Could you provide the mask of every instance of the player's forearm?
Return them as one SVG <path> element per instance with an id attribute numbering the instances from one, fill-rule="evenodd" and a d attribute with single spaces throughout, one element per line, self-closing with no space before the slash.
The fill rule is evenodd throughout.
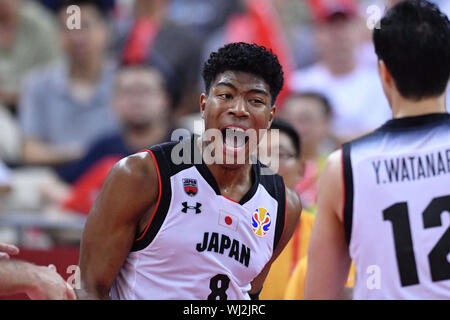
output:
<path id="1" fill-rule="evenodd" d="M 305 286 L 305 292 L 304 296 L 305 300 L 340 300 L 347 299 L 344 290 L 350 264 L 350 259 L 343 254 L 341 255 L 333 255 L 331 251 L 329 254 L 321 255 L 324 249 L 311 252 L 308 255 L 308 265 Z"/>
<path id="2" fill-rule="evenodd" d="M 87 284 L 82 282 L 81 287 L 80 289 L 74 291 L 76 295 L 78 300 L 110 300 L 109 291 L 108 289 L 98 287 L 96 288 L 92 288 L 92 286 L 88 286 Z"/>
<path id="3" fill-rule="evenodd" d="M 37 266 L 27 262 L 14 260 L 0 260 L 0 295 L 7 295 L 31 291 L 38 287 L 40 278 L 38 273 Z"/>
<path id="4" fill-rule="evenodd" d="M 312 277 L 307 277 L 305 286 L 304 299 L 307 300 L 344 300 L 348 299 L 344 293 L 344 285 L 337 284 L 332 281 L 324 281 L 324 278 Z"/>

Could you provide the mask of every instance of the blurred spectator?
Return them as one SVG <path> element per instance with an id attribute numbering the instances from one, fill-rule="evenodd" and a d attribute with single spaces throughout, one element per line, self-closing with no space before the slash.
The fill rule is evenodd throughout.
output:
<path id="1" fill-rule="evenodd" d="M 305 169 L 304 174 L 301 180 L 296 182 L 295 189 L 301 196 L 303 207 L 313 213 L 315 213 L 315 206 L 317 195 L 317 180 L 328 155 L 337 147 L 337 143 L 331 139 L 329 131 L 331 116 L 331 107 L 328 101 L 323 95 L 311 92 L 306 92 L 295 94 L 287 98 L 283 108 L 278 116 L 291 124 L 299 133 L 302 138 L 301 140 L 302 160 L 305 165 Z"/>
<path id="2" fill-rule="evenodd" d="M 271 1 L 267 0 L 241 0 L 237 12 L 230 16 L 225 25 L 212 35 L 206 44 L 203 54 L 203 61 L 213 51 L 215 51 L 226 43 L 239 42 L 255 43 L 271 49 L 277 56 L 283 68 L 285 79 L 289 79 L 294 67 L 294 61 L 291 55 L 291 50 L 286 40 L 280 19 L 276 10 Z M 290 90 L 289 84 L 286 80 L 284 86 L 277 100 L 276 104 L 281 106 L 284 99 L 288 94 Z"/>
<path id="3" fill-rule="evenodd" d="M 382 90 L 375 66 L 371 67 L 366 64 L 359 64 L 357 52 L 360 44 L 360 34 L 358 30 L 360 20 L 357 19 L 357 8 L 354 0 L 310 0 L 315 18 L 315 32 L 320 61 L 310 67 L 296 71 L 290 80 L 293 90 L 300 92 L 313 91 L 321 93 L 329 99 L 333 108 L 332 133 L 342 141 L 346 141 L 368 132 L 385 122 L 390 116 L 390 109 Z M 372 106 L 370 116 L 367 115 L 367 106 Z"/>
<path id="4" fill-rule="evenodd" d="M 27 72 L 32 68 L 39 65 L 48 63 L 58 57 L 59 53 L 58 47 L 55 45 L 56 39 L 56 32 L 53 17 L 49 14 L 38 4 L 32 1 L 16 0 L 0 0 L 0 103 L 14 110 L 18 101 L 22 81 Z"/>
<path id="5" fill-rule="evenodd" d="M 198 84 L 200 73 L 201 44 L 200 39 L 186 28 L 169 20 L 168 15 L 170 0 L 135 0 L 131 17 L 122 18 L 122 28 L 126 30 L 126 38 L 121 40 L 122 62 L 127 63 L 150 63 L 162 71 L 167 82 L 174 106 L 173 120 L 183 115 L 198 111 L 198 98 L 200 90 Z"/>
<path id="6" fill-rule="evenodd" d="M 297 227 L 291 239 L 277 259 L 272 265 L 269 273 L 264 283 L 264 286 L 259 298 L 265 300 L 283 299 L 286 287 L 291 274 L 299 260 L 306 256 L 310 236 L 314 220 L 314 216 L 305 210 L 303 210 Z M 302 176 L 304 166 L 301 160 L 301 148 L 300 137 L 293 127 L 286 122 L 276 118 L 267 134 L 267 140 L 263 139 L 259 147 L 268 150 L 278 151 L 278 154 L 271 154 L 268 160 L 260 159 L 275 169 L 273 159 L 278 159 L 278 173 L 282 176 L 287 187 L 293 188 Z M 278 130 L 279 136 L 277 141 L 272 134 L 272 130 Z"/>
<path id="7" fill-rule="evenodd" d="M 11 172 L 7 166 L 0 160 L 0 214 L 2 214 L 4 209 L 4 199 L 7 194 L 10 193 L 11 189 L 11 176 L 12 176 Z M 0 240 L 5 237 L 5 233 L 11 233 L 9 229 L 6 229 L 0 226 Z M 0 259 L 2 258 L 1 249 L 0 247 Z M 7 234 L 6 237 L 8 236 Z"/>
<path id="8" fill-rule="evenodd" d="M 304 296 L 305 284 L 307 269 L 307 263 L 308 261 L 307 256 L 303 256 L 298 262 L 287 284 L 285 293 L 284 300 L 304 300 Z M 356 270 L 352 261 L 347 278 L 344 289 L 343 295 L 344 299 L 349 300 L 353 299 L 353 289 L 356 279 Z"/>
<path id="9" fill-rule="evenodd" d="M 19 126 L 15 117 L 11 114 L 7 108 L 0 104 L 0 126 L 1 130 L 0 139 L 0 159 L 8 163 L 16 163 L 20 161 L 21 157 L 21 143 Z"/>
<path id="10" fill-rule="evenodd" d="M 303 68 L 317 61 L 317 51 L 315 47 L 312 30 L 310 12 L 307 1 L 289 0 L 274 0 L 273 3 L 276 7 L 288 42 L 291 49 L 295 64 L 294 68 Z"/>
<path id="11" fill-rule="evenodd" d="M 26 81 L 20 106 L 21 129 L 24 136 L 23 156 L 27 164 L 38 164 L 55 165 L 65 163 L 79 158 L 83 155 L 84 149 L 98 137 L 115 129 L 117 125 L 110 111 L 109 104 L 112 88 L 112 82 L 115 66 L 107 60 L 105 56 L 109 35 L 105 13 L 96 1 L 82 0 L 68 0 L 62 4 L 58 13 L 61 44 L 65 53 L 65 59 L 61 62 L 43 69 L 35 70 Z M 66 7 L 73 4 L 78 5 L 81 9 L 81 29 L 69 30 L 67 24 L 68 18 Z"/>
<path id="12" fill-rule="evenodd" d="M 69 183 L 73 183 L 97 161 L 108 155 L 116 155 L 123 157 L 134 153 L 165 140 L 169 137 L 169 117 L 171 106 L 170 99 L 163 77 L 160 72 L 151 66 L 139 65 L 125 65 L 117 72 L 115 83 L 112 106 L 121 126 L 121 130 L 111 135 L 104 136 L 95 141 L 85 156 L 80 160 L 66 167 L 60 168 L 58 171 L 62 179 Z"/>
<path id="13" fill-rule="evenodd" d="M 67 183 L 73 184 L 72 189 L 61 182 L 47 186 L 46 193 L 52 201 L 59 203 L 63 202 L 66 209 L 83 213 L 88 213 L 91 206 L 107 175 L 112 167 L 119 159 L 147 148 L 152 145 L 168 140 L 170 127 L 169 118 L 171 107 L 171 103 L 164 79 L 160 72 L 153 67 L 142 65 L 126 65 L 121 67 L 116 76 L 112 105 L 121 125 L 121 130 L 111 135 L 105 136 L 95 141 L 84 158 L 70 165 L 59 170 L 60 177 Z"/>
<path id="14" fill-rule="evenodd" d="M 169 8 L 169 19 L 174 22 L 186 28 L 188 28 L 194 33 L 202 37 L 207 36 L 217 29 L 223 26 L 230 15 L 236 11 L 236 7 L 238 7 L 240 0 L 171 0 Z"/>
<path id="15" fill-rule="evenodd" d="M 6 193 L 10 191 L 11 185 L 10 186 L 11 180 L 11 173 L 9 169 L 5 164 L 0 161 L 0 212 L 1 210 L 1 197 Z"/>

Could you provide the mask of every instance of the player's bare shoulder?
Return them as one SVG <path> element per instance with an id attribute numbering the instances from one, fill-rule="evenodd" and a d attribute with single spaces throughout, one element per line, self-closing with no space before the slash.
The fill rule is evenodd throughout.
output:
<path id="1" fill-rule="evenodd" d="M 342 149 L 338 149 L 334 151 L 329 155 L 324 168 L 328 174 L 332 173 L 335 174 L 339 174 L 341 173 L 342 161 Z"/>
<path id="2" fill-rule="evenodd" d="M 343 154 L 342 149 L 337 149 L 329 155 L 325 165 L 320 175 L 318 183 L 319 192 L 318 193 L 318 206 L 328 208 L 336 214 L 341 221 L 342 221 L 343 197 L 345 190 L 344 191 L 343 168 Z"/>
<path id="3" fill-rule="evenodd" d="M 146 151 L 142 151 L 126 157 L 117 162 L 113 169 L 115 173 L 121 175 L 128 176 L 132 179 L 140 180 L 145 181 L 153 178 L 157 178 L 157 172 L 156 167 L 154 161 L 150 152 Z"/>
<path id="4" fill-rule="evenodd" d="M 133 189 L 137 188 L 148 195 L 147 188 L 150 193 L 153 193 L 159 189 L 154 187 L 158 185 L 158 175 L 155 163 L 150 152 L 144 151 L 126 157 L 117 162 L 111 171 L 112 178 L 125 186 L 130 187 Z"/>
<path id="5" fill-rule="evenodd" d="M 98 206 L 110 209 L 111 204 L 115 204 L 115 209 L 122 207 L 126 208 L 126 212 L 131 215 L 139 215 L 144 212 L 156 202 L 158 196 L 159 188 L 158 172 L 152 156 L 149 152 L 145 151 L 131 155 L 122 159 L 115 164 L 108 176 L 94 207 Z"/>

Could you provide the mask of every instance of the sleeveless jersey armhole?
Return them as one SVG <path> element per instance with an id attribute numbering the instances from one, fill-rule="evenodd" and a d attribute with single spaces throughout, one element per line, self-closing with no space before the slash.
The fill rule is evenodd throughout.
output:
<path id="1" fill-rule="evenodd" d="M 278 245 L 281 238 L 285 231 L 286 226 L 287 212 L 287 207 L 286 203 L 287 199 L 286 187 L 281 177 L 276 180 L 275 186 L 276 185 L 277 198 L 280 204 L 279 204 L 277 212 L 276 227 L 275 234 L 274 238 L 273 251 L 274 252 Z"/>
<path id="2" fill-rule="evenodd" d="M 350 245 L 352 225 L 353 211 L 353 199 L 354 195 L 353 184 L 353 177 L 351 159 L 350 153 L 351 151 L 351 144 L 347 143 L 342 146 L 342 193 L 343 201 L 342 216 L 344 228 L 347 244 Z"/>
<path id="3" fill-rule="evenodd" d="M 156 236 L 164 221 L 170 204 L 171 195 L 170 176 L 170 171 L 165 158 L 165 154 L 161 147 L 155 146 L 154 148 L 143 150 L 151 155 L 153 160 L 154 161 L 158 176 L 159 190 L 158 199 L 151 218 L 143 232 L 140 233 L 136 238 L 130 251 L 138 251 L 147 247 Z"/>

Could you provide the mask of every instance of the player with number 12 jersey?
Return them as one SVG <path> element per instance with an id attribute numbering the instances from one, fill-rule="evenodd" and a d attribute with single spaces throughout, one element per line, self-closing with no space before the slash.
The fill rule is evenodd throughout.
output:
<path id="1" fill-rule="evenodd" d="M 448 260 L 450 245 L 449 213 L 450 209 L 450 114 L 432 114 L 391 120 L 375 132 L 365 137 L 344 145 L 342 150 L 345 188 L 344 224 L 351 257 L 355 261 L 357 278 L 354 290 L 355 297 L 360 299 L 373 298 L 450 298 L 450 264 Z"/>

